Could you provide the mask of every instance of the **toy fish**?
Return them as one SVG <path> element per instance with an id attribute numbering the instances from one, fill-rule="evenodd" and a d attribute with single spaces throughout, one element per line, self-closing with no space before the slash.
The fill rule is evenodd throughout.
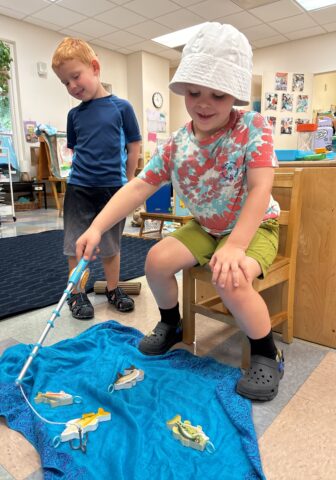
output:
<path id="1" fill-rule="evenodd" d="M 76 450 L 81 449 L 84 453 L 86 450 L 87 436 L 88 432 L 95 431 L 98 427 L 100 422 L 107 421 L 111 420 L 111 414 L 107 412 L 102 408 L 98 408 L 97 413 L 89 413 L 83 414 L 81 418 L 74 419 L 67 422 L 65 430 L 61 434 L 60 436 L 56 436 L 53 441 L 53 444 L 56 449 L 59 446 L 61 442 L 69 441 L 72 449 Z M 76 439 L 80 440 L 79 441 L 79 445 L 77 447 L 71 442 Z"/>
<path id="2" fill-rule="evenodd" d="M 55 407 L 73 404 L 73 403 L 77 403 L 77 404 L 82 402 L 82 398 L 79 396 L 73 396 L 70 394 L 64 392 L 64 391 L 57 392 L 59 393 L 53 392 L 47 392 L 43 393 L 39 391 L 37 395 L 34 399 L 35 403 L 48 403 L 51 407 Z"/>
<path id="3" fill-rule="evenodd" d="M 193 448 L 200 451 L 204 451 L 205 449 L 211 454 L 215 449 L 214 445 L 211 443 L 210 439 L 203 431 L 201 425 L 193 426 L 189 420 L 182 421 L 181 416 L 177 415 L 170 420 L 166 422 L 167 427 L 172 430 L 174 438 L 180 441 L 184 446 Z"/>
<path id="4" fill-rule="evenodd" d="M 110 384 L 108 388 L 109 393 L 111 393 L 115 390 L 128 389 L 133 387 L 138 382 L 144 380 L 144 371 L 137 368 L 133 365 L 124 370 L 124 374 L 118 373 L 117 378 L 114 384 Z"/>

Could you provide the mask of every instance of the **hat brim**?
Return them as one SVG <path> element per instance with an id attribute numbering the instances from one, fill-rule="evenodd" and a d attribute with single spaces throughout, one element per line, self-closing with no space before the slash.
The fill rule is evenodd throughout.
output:
<path id="1" fill-rule="evenodd" d="M 179 95 L 185 95 L 188 85 L 193 84 L 209 88 L 232 95 L 235 99 L 234 105 L 241 106 L 245 106 L 250 103 L 251 85 L 251 74 L 238 66 L 221 59 L 214 62 L 212 56 L 201 54 L 195 54 L 183 58 L 172 80 L 168 87 L 175 93 Z"/>

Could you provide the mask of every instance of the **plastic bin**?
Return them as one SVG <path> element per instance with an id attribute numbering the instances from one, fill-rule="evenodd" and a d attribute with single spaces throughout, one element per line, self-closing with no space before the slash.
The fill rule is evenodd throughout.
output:
<path id="1" fill-rule="evenodd" d="M 277 157 L 278 161 L 295 161 L 297 152 L 297 150 L 284 150 L 280 149 L 282 150 L 275 150 L 275 153 Z"/>

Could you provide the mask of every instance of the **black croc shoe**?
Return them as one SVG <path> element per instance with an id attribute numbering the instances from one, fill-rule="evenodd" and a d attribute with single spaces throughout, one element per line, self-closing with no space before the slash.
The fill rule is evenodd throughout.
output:
<path id="1" fill-rule="evenodd" d="M 244 375 L 238 382 L 236 388 L 237 393 L 252 400 L 267 401 L 274 399 L 278 392 L 279 383 L 284 374 L 284 360 L 283 353 L 278 350 L 278 353 L 276 359 L 272 359 L 259 355 L 251 355 L 251 365 L 246 371 Z"/>
<path id="2" fill-rule="evenodd" d="M 118 311 L 122 312 L 126 312 L 134 310 L 134 300 L 125 293 L 120 287 L 117 287 L 113 290 L 108 291 L 106 287 L 105 293 L 109 303 L 110 303 L 115 306 Z"/>
<path id="3" fill-rule="evenodd" d="M 67 301 L 68 304 L 73 317 L 80 320 L 88 320 L 94 318 L 94 309 L 86 293 L 79 293 L 71 294 Z"/>
<path id="4" fill-rule="evenodd" d="M 159 322 L 154 329 L 154 330 L 145 335 L 140 342 L 138 347 L 141 352 L 146 355 L 158 355 L 166 353 L 173 345 L 181 341 L 182 341 L 182 331 L 181 324 L 174 326 L 167 324 L 163 322 Z"/>

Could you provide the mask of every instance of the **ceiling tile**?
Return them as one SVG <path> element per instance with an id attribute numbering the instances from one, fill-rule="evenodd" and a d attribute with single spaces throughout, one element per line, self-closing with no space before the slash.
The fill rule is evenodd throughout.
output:
<path id="1" fill-rule="evenodd" d="M 256 8 L 250 10 L 250 13 L 261 19 L 266 22 L 268 22 L 300 14 L 304 11 L 296 5 L 290 0 L 281 0 L 271 4 Z"/>
<path id="2" fill-rule="evenodd" d="M 151 53 L 155 53 L 155 54 L 163 50 L 162 45 L 160 45 L 157 43 L 148 40 L 136 44 L 136 46 L 139 50 L 143 50 L 148 52 Z"/>
<path id="3" fill-rule="evenodd" d="M 6 16 L 7 16 L 18 19 L 22 19 L 27 15 L 21 11 L 19 11 L 13 10 L 9 8 L 0 6 L 0 14 Z"/>
<path id="4" fill-rule="evenodd" d="M 59 29 L 59 33 L 63 34 L 64 36 L 68 36 L 76 38 L 78 38 L 78 37 L 84 40 L 90 40 L 94 37 L 91 35 L 90 35 L 68 28 L 60 30 Z"/>
<path id="5" fill-rule="evenodd" d="M 54 30 L 55 31 L 59 31 L 61 27 L 60 26 L 60 25 L 53 24 L 52 22 L 47 22 L 47 21 L 32 17 L 26 17 L 25 20 L 26 21 L 29 23 L 42 27 L 46 29 Z"/>
<path id="6" fill-rule="evenodd" d="M 336 21 L 336 8 L 334 5 L 333 7 L 325 8 L 318 11 L 310 12 L 310 16 L 317 22 L 321 24 L 326 23 L 332 22 Z"/>
<path id="7" fill-rule="evenodd" d="M 85 19 L 86 17 L 78 13 L 76 13 L 58 6 L 59 5 L 52 5 L 32 15 L 31 17 L 39 20 L 43 20 L 62 27 L 66 27 L 81 21 Z"/>
<path id="8" fill-rule="evenodd" d="M 200 3 L 200 0 L 174 0 L 174 4 L 175 3 L 183 7 L 187 7 L 195 4 Z"/>
<path id="9" fill-rule="evenodd" d="M 298 30 L 292 32 L 288 32 L 286 35 L 290 40 L 294 40 L 302 38 L 312 37 L 318 35 L 324 34 L 326 33 L 324 29 L 320 26 L 316 26 L 316 27 L 306 29 Z"/>
<path id="10" fill-rule="evenodd" d="M 171 32 L 172 30 L 152 20 L 147 21 L 127 28 L 128 32 L 141 36 L 148 39 L 154 38 Z"/>
<path id="11" fill-rule="evenodd" d="M 246 9 L 250 9 L 269 4 L 273 3 L 278 0 L 234 0 L 232 1 L 241 7 L 241 8 Z"/>
<path id="12" fill-rule="evenodd" d="M 130 49 L 125 48 L 121 47 L 120 49 L 120 47 L 116 47 L 115 50 L 116 51 L 119 53 L 126 55 L 130 55 L 129 54 L 134 52 Z"/>
<path id="13" fill-rule="evenodd" d="M 309 15 L 305 14 L 301 14 L 288 18 L 272 22 L 270 22 L 270 25 L 283 34 L 287 34 L 289 32 L 293 32 L 297 30 L 301 30 L 307 28 L 312 28 L 316 26 L 316 24 Z"/>
<path id="14" fill-rule="evenodd" d="M 13 10 L 18 13 L 22 12 L 26 15 L 31 14 L 39 10 L 47 7 L 49 5 L 43 0 L 34 0 L 30 1 L 14 0 L 0 0 L 0 7 L 8 8 L 9 10 Z"/>
<path id="15" fill-rule="evenodd" d="M 258 48 L 261 48 L 278 44 L 287 42 L 288 41 L 286 37 L 281 35 L 276 35 L 274 36 L 262 39 L 258 39 L 253 41 L 253 45 Z"/>
<path id="16" fill-rule="evenodd" d="M 266 38 L 274 36 L 278 34 L 274 29 L 265 24 L 261 24 L 253 27 L 247 28 L 242 30 L 249 40 L 252 41 L 264 38 Z"/>
<path id="17" fill-rule="evenodd" d="M 123 28 L 127 28 L 138 23 L 142 22 L 146 20 L 146 18 L 122 7 L 116 7 L 104 13 L 96 16 L 95 18 L 121 29 Z"/>
<path id="18" fill-rule="evenodd" d="M 127 3 L 126 7 L 131 10 L 144 15 L 148 18 L 155 18 L 162 15 L 178 10 L 179 6 L 173 3 L 168 0 L 134 0 Z"/>
<path id="19" fill-rule="evenodd" d="M 204 18 L 201 17 L 188 10 L 184 9 L 180 9 L 177 13 L 172 13 L 158 17 L 156 21 L 174 30 L 177 30 L 189 27 L 194 25 L 199 24 L 204 22 Z"/>
<path id="20" fill-rule="evenodd" d="M 325 30 L 329 32 L 331 32 L 336 31 L 336 22 L 331 22 L 333 23 L 327 23 L 329 24 L 322 25 Z"/>
<path id="21" fill-rule="evenodd" d="M 106 0 L 80 0 L 80 2 L 77 0 L 62 0 L 61 6 L 69 9 L 88 16 L 94 16 L 111 9 L 114 5 Z"/>
<path id="22" fill-rule="evenodd" d="M 124 31 L 119 31 L 114 33 L 107 35 L 99 37 L 101 40 L 105 40 L 118 46 L 126 46 L 142 42 L 143 40 L 144 39 L 140 37 Z"/>
<path id="23" fill-rule="evenodd" d="M 203 18 L 207 20 L 212 20 L 220 17 L 226 15 L 237 13 L 242 11 L 241 8 L 236 5 L 229 0 L 206 0 L 194 5 L 188 7 L 189 10 L 195 13 Z"/>
<path id="24" fill-rule="evenodd" d="M 87 19 L 83 21 L 72 25 L 71 24 L 71 29 L 83 34 L 87 34 L 91 36 L 91 37 L 95 37 L 105 35 L 113 32 L 117 29 L 112 26 L 94 19 Z"/>
<path id="25" fill-rule="evenodd" d="M 221 23 L 227 23 L 232 25 L 236 28 L 238 29 L 242 29 L 247 28 L 253 26 L 259 25 L 263 22 L 260 19 L 255 17 L 249 13 L 245 11 L 240 13 L 223 17 L 216 19 Z"/>
<path id="26" fill-rule="evenodd" d="M 108 49 L 115 50 L 120 47 L 110 42 L 109 43 L 106 39 L 104 40 L 96 39 L 92 39 L 90 42 L 90 44 L 100 46 Z"/>

